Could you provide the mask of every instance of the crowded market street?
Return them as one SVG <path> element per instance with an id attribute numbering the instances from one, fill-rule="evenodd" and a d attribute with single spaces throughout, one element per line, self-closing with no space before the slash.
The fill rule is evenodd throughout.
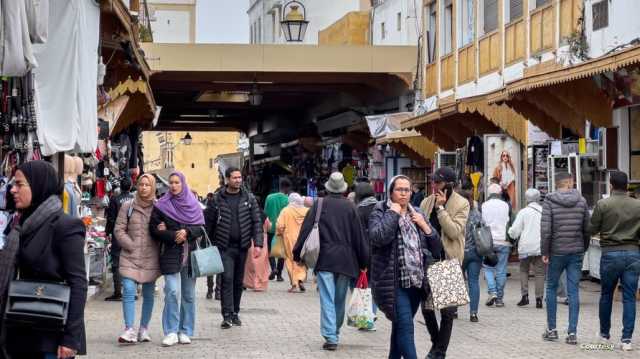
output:
<path id="1" fill-rule="evenodd" d="M 197 325 L 193 344 L 164 348 L 160 346 L 162 295 L 156 294 L 156 305 L 150 327 L 153 342 L 126 346 L 113 345 L 115 338 L 121 331 L 121 303 L 103 302 L 101 296 L 89 301 L 86 312 L 87 338 L 90 353 L 87 358 L 105 359 L 174 358 L 242 359 L 247 358 L 383 358 L 387 356 L 390 322 L 383 318 L 378 319 L 377 332 L 361 332 L 345 325 L 342 330 L 344 334 L 338 351 L 331 353 L 321 350 L 323 340 L 319 335 L 319 299 L 314 289 L 303 293 L 287 293 L 287 281 L 280 283 L 272 280 L 266 293 L 246 291 L 241 314 L 245 325 L 226 331 L 219 328 L 220 314 L 220 301 L 205 300 L 206 281 L 199 280 L 197 286 Z M 468 307 L 459 307 L 460 318 L 456 320 L 447 358 L 459 359 L 537 358 L 636 358 L 637 352 L 624 353 L 619 350 L 588 350 L 590 344 L 597 344 L 599 285 L 586 281 L 581 282 L 581 301 L 578 346 L 569 346 L 562 342 L 550 343 L 542 341 L 541 337 L 545 324 L 545 311 L 537 309 L 532 305 L 521 309 L 514 304 L 520 299 L 519 282 L 515 274 L 508 281 L 504 308 L 486 308 L 483 303 L 486 297 L 484 280 L 481 281 L 482 291 L 478 323 L 469 323 Z M 424 357 L 430 345 L 422 317 L 419 312 L 416 316 L 416 344 L 419 359 Z M 567 306 L 558 305 L 558 327 L 565 328 L 567 318 Z M 616 300 L 612 320 L 614 324 L 620 323 L 621 303 Z M 518 268 L 511 266 L 510 271 L 516 274 Z M 633 340 L 634 345 L 640 345 L 638 339 Z M 636 326 L 640 325 L 640 319 L 636 319 Z M 614 339 L 619 333 L 612 332 Z M 157 284 L 162 289 L 162 281 Z"/>

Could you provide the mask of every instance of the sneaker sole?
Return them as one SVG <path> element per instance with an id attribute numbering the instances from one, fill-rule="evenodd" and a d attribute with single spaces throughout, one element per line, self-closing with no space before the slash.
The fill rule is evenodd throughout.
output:
<path id="1" fill-rule="evenodd" d="M 130 345 L 136 344 L 139 341 L 135 340 L 133 341 L 129 341 L 127 340 L 122 338 L 118 338 L 118 342 L 119 344 Z"/>

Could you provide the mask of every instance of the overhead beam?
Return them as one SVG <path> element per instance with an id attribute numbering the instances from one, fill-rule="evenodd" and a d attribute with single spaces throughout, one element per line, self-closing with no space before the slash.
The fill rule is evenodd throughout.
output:
<path id="1" fill-rule="evenodd" d="M 558 122 L 549 117 L 546 113 L 530 103 L 522 100 L 517 96 L 506 102 L 507 105 L 527 119 L 550 136 L 558 139 L 562 137 L 562 125 Z"/>

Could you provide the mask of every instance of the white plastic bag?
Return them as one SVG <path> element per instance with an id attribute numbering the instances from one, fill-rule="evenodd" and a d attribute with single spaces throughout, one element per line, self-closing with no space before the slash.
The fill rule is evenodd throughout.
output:
<path id="1" fill-rule="evenodd" d="M 370 329 L 374 328 L 375 315 L 373 312 L 373 302 L 371 290 L 368 285 L 366 273 L 362 272 L 358 280 L 352 295 L 347 313 L 347 325 L 353 327 L 360 329 Z"/>

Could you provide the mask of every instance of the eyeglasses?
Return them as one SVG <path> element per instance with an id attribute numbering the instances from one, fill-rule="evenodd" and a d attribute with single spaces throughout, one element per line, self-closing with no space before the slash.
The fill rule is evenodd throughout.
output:
<path id="1" fill-rule="evenodd" d="M 405 193 L 410 193 L 411 191 L 411 189 L 409 188 L 394 188 L 394 192 Z"/>
<path id="2" fill-rule="evenodd" d="M 14 187 L 19 188 L 24 188 L 29 187 L 31 186 L 27 183 L 29 182 L 18 181 L 15 181 L 15 178 L 8 183 Z"/>

